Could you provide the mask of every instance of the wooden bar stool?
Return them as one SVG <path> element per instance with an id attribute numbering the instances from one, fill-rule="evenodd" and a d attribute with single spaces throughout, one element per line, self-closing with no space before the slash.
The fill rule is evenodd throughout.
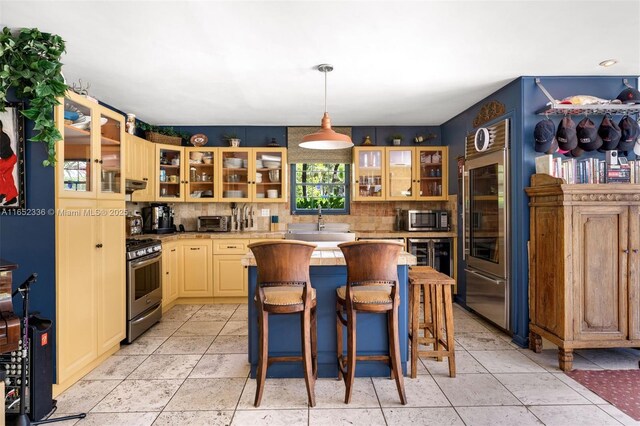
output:
<path id="1" fill-rule="evenodd" d="M 397 269 L 398 257 L 403 248 L 403 244 L 394 242 L 371 240 L 338 244 L 344 255 L 347 267 L 347 284 L 337 289 L 336 311 L 337 315 L 337 341 L 338 379 L 343 378 L 346 386 L 345 403 L 349 404 L 355 376 L 356 360 L 385 361 L 391 369 L 391 377 L 395 379 L 398 392 L 403 406 L 407 403 L 401 366 L 398 325 L 398 309 L 400 304 Z M 356 349 L 356 312 L 387 314 L 387 329 L 389 345 L 389 355 L 376 355 L 358 356 Z M 343 352 L 343 326 L 347 326 L 347 357 Z M 346 320 L 342 314 L 346 312 Z"/>
<path id="2" fill-rule="evenodd" d="M 442 361 L 443 357 L 447 357 L 450 377 L 455 377 L 456 373 L 455 366 L 454 329 L 452 301 L 452 291 L 456 281 L 447 275 L 439 272 L 428 266 L 412 266 L 409 271 L 410 296 L 410 321 L 411 325 L 409 338 L 411 342 L 411 377 L 416 378 L 418 356 L 435 357 L 438 361 Z M 424 294 L 424 322 L 420 322 L 421 288 Z M 433 351 L 419 351 L 419 344 L 433 345 Z M 422 329 L 423 335 L 419 336 Z"/>
<path id="3" fill-rule="evenodd" d="M 275 362 L 303 361 L 304 373 L 309 403 L 310 407 L 315 407 L 315 382 L 317 378 L 317 332 L 316 309 L 316 291 L 311 287 L 309 271 L 311 255 L 317 245 L 305 242 L 292 240 L 256 242 L 248 246 L 255 256 L 258 275 L 255 301 L 257 310 L 259 335 L 258 362 L 256 377 L 256 392 L 254 406 L 260 406 L 268 366 Z M 268 357 L 268 314 L 292 314 L 300 313 L 302 334 L 302 356 L 290 356 Z"/>

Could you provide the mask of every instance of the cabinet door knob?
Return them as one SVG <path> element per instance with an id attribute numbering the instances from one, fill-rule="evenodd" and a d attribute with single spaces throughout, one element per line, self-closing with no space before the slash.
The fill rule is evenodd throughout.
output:
<path id="1" fill-rule="evenodd" d="M 99 160 L 97 159 L 94 160 L 95 163 L 99 163 Z"/>
<path id="2" fill-rule="evenodd" d="M 101 243 L 97 244 L 96 243 L 96 248 L 102 248 L 103 246 L 103 244 Z"/>
<path id="3" fill-rule="evenodd" d="M 638 249 L 634 249 L 632 250 L 634 254 L 635 252 L 637 254 L 639 250 Z"/>
<path id="4" fill-rule="evenodd" d="M 622 251 L 624 252 L 623 253 L 627 254 L 630 252 L 628 251 L 630 250 L 626 249 Z"/>

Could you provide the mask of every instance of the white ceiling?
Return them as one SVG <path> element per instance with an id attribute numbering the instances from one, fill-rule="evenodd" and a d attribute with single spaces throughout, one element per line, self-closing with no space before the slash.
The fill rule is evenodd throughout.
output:
<path id="1" fill-rule="evenodd" d="M 64 71 L 67 81 L 91 81 L 90 93 L 101 100 L 154 124 L 318 125 L 323 111 L 323 75 L 313 67 L 325 61 L 336 66 L 328 79 L 329 109 L 334 125 L 439 125 L 520 75 L 640 75 L 640 1 L 391 1 L 293 2 L 141 1 L 111 2 L 12 1 L 0 0 L 0 24 L 12 27 L 34 27 L 61 35 L 67 42 Z M 620 63 L 607 69 L 597 64 L 607 58 L 617 58 Z"/>

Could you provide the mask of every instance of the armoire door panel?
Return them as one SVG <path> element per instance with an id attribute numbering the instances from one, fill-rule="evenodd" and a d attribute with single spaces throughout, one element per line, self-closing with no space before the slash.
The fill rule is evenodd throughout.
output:
<path id="1" fill-rule="evenodd" d="M 574 279 L 576 283 L 574 297 L 574 307 L 577 311 L 574 326 L 576 340 L 585 338 L 609 340 L 627 338 L 627 309 L 628 305 L 627 294 L 626 250 L 627 250 L 628 211 L 626 207 L 611 206 L 581 207 L 574 208 L 574 248 L 573 252 L 575 269 Z"/>

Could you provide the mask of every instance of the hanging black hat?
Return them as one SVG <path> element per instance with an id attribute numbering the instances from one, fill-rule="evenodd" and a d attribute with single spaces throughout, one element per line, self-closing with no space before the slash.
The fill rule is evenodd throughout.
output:
<path id="1" fill-rule="evenodd" d="M 586 116 L 584 119 L 580 121 L 576 129 L 576 132 L 578 140 L 578 145 L 582 150 L 587 151 L 593 151 L 601 147 L 603 143 L 602 139 L 598 136 L 598 132 L 594 122 Z"/>
<path id="2" fill-rule="evenodd" d="M 547 118 L 535 124 L 534 135 L 535 143 L 534 148 L 536 152 L 551 154 L 559 148 L 555 136 L 556 130 L 555 125 L 552 120 Z"/>
<path id="3" fill-rule="evenodd" d="M 598 130 L 598 134 L 603 142 L 603 143 L 599 151 L 612 150 L 616 149 L 620 140 L 621 136 L 621 132 L 620 128 L 617 123 L 611 120 L 609 115 L 606 115 L 603 119 L 600 126 Z"/>
<path id="4" fill-rule="evenodd" d="M 578 142 L 575 123 L 569 116 L 565 116 L 560 122 L 556 134 L 556 138 L 558 142 L 559 148 L 564 151 L 570 151 L 578 146 Z"/>
<path id="5" fill-rule="evenodd" d="M 621 131 L 621 138 L 617 147 L 618 151 L 628 151 L 634 148 L 635 143 L 640 135 L 640 127 L 636 121 L 626 114 L 621 120 L 619 124 L 619 127 Z"/>

